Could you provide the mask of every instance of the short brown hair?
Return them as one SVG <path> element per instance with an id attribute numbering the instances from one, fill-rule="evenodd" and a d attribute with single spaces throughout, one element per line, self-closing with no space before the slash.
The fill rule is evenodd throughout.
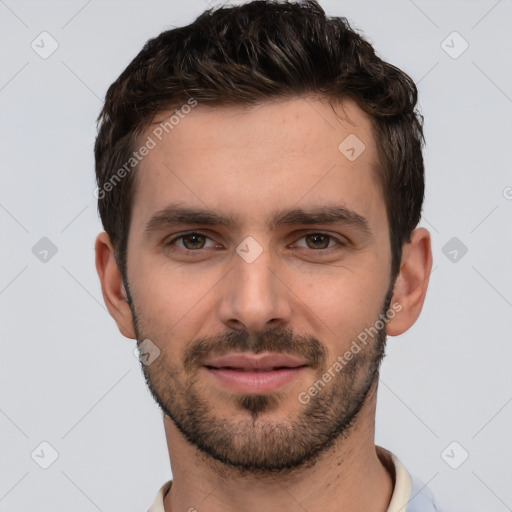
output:
<path id="1" fill-rule="evenodd" d="M 147 42 L 141 51 L 108 89 L 104 106 L 98 118 L 98 134 L 95 145 L 96 175 L 99 194 L 98 206 L 101 219 L 115 249 L 116 260 L 126 282 L 126 252 L 134 184 L 134 173 L 123 173 L 123 178 L 113 182 L 115 175 L 132 156 L 139 135 L 152 121 L 155 115 L 191 100 L 210 105 L 250 105 L 267 100 L 313 94 L 333 100 L 352 99 L 371 119 L 378 151 L 378 177 L 385 201 L 389 224 L 392 261 L 391 274 L 392 280 L 399 272 L 403 244 L 410 241 L 411 232 L 419 223 L 424 195 L 423 118 L 416 110 L 417 89 L 411 78 L 398 68 L 380 59 L 370 44 L 341 17 L 329 17 L 315 0 L 300 3 L 259 0 L 242 5 L 207 10 L 189 25 L 166 31 Z"/>

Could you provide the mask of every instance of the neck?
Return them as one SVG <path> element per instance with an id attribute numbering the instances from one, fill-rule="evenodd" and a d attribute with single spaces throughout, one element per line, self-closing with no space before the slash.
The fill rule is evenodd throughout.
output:
<path id="1" fill-rule="evenodd" d="M 296 469 L 288 474 L 270 474 L 264 477 L 251 475 L 235 476 L 219 462 L 207 460 L 207 456 L 189 443 L 176 428 L 172 420 L 165 415 L 164 422 L 173 476 L 173 485 L 164 500 L 165 512 L 175 512 L 180 510 L 208 512 L 227 512 L 243 510 L 249 512 L 295 510 L 299 508 L 311 512 L 333 512 L 342 510 L 348 512 L 387 511 L 393 490 L 393 479 L 378 457 L 374 441 L 374 427 L 376 392 L 376 387 L 368 394 L 367 399 L 347 437 L 340 437 L 332 447 L 321 455 L 312 466 Z"/>

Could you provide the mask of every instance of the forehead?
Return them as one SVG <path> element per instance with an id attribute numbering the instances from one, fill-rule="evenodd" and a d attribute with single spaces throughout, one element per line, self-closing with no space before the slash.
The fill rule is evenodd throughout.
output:
<path id="1" fill-rule="evenodd" d="M 181 111 L 181 115 L 173 115 L 174 111 L 162 112 L 140 137 L 141 144 L 151 139 L 153 147 L 139 164 L 135 176 L 135 191 L 132 207 L 132 223 L 140 227 L 154 212 L 165 208 L 167 204 L 179 202 L 186 205 L 223 211 L 241 223 L 248 225 L 268 224 L 268 216 L 284 208 L 318 206 L 325 203 L 342 205 L 365 216 L 371 222 L 385 211 L 374 169 L 378 158 L 370 119 L 354 102 L 347 100 L 332 106 L 324 100 L 312 97 L 302 97 L 293 99 L 268 102 L 249 107 L 231 106 L 212 107 L 199 104 Z"/>

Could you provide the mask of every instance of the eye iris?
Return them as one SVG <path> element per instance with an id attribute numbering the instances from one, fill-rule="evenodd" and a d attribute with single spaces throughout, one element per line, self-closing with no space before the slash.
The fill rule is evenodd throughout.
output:
<path id="1" fill-rule="evenodd" d="M 319 248 L 323 249 L 328 247 L 329 243 L 329 236 L 320 234 L 314 234 L 310 235 L 307 235 L 306 239 L 307 239 L 309 246 L 309 241 L 313 241 L 314 248 Z M 318 245 L 320 242 L 320 246 Z"/>
<path id="2" fill-rule="evenodd" d="M 199 249 L 203 247 L 205 242 L 205 238 L 202 234 L 192 233 L 193 234 L 183 235 L 182 239 L 184 244 L 187 249 Z M 313 245 L 313 248 L 317 248 L 324 249 L 328 247 L 330 237 L 326 235 L 320 234 L 314 234 L 308 235 L 306 237 L 308 245 Z"/>
<path id="3" fill-rule="evenodd" d="M 193 234 L 184 235 L 183 238 L 183 242 L 185 246 L 189 249 L 200 249 L 204 245 L 205 237 L 202 235 L 195 233 L 191 233 Z M 187 243 L 187 241 L 189 241 L 192 243 Z"/>

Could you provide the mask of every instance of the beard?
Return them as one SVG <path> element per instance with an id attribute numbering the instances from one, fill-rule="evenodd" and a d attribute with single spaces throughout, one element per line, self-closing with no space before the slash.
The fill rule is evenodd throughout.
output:
<path id="1" fill-rule="evenodd" d="M 198 375 L 207 357 L 235 352 L 258 353 L 266 351 L 300 356 L 316 373 L 311 385 L 321 379 L 329 368 L 326 349 L 314 336 L 295 334 L 291 329 L 277 328 L 254 334 L 243 331 L 233 331 L 224 335 L 199 338 L 190 342 L 179 365 L 163 351 L 150 365 L 141 365 L 148 388 L 164 414 L 168 416 L 189 443 L 199 449 L 205 462 L 220 474 L 237 476 L 277 474 L 287 474 L 310 467 L 340 439 L 348 437 L 365 402 L 377 388 L 380 364 L 385 355 L 386 333 L 384 325 L 370 342 L 363 346 L 324 387 L 305 404 L 297 398 L 301 408 L 295 417 L 271 418 L 270 413 L 279 409 L 280 403 L 290 397 L 285 393 L 253 394 L 231 393 L 224 396 L 230 405 L 234 402 L 237 414 L 229 414 L 224 418 L 208 400 L 207 395 L 212 391 L 199 381 Z M 136 312 L 135 305 L 129 296 L 138 344 L 148 338 L 160 348 L 172 346 L 172 339 L 154 339 Z M 388 290 L 379 318 L 387 314 L 392 296 L 392 287 Z"/>

